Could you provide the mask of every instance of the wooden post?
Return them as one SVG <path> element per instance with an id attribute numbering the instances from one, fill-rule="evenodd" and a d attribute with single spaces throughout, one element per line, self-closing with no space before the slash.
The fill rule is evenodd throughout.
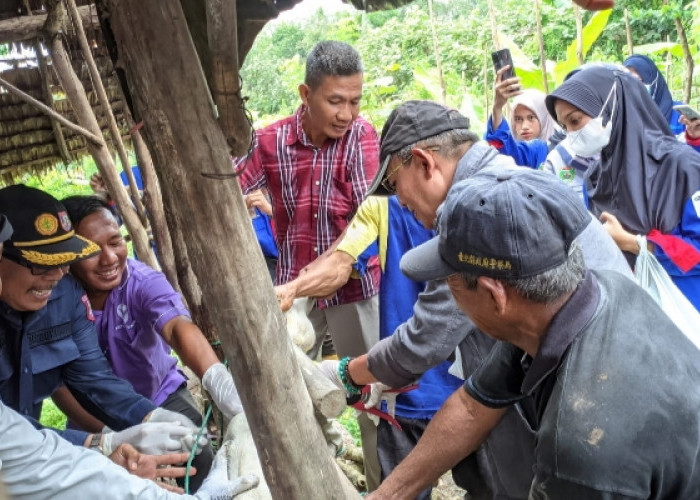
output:
<path id="1" fill-rule="evenodd" d="M 292 352 L 292 344 L 284 329 L 284 322 L 236 178 L 221 178 L 232 171 L 228 145 L 209 105 L 207 83 L 201 71 L 194 70 L 199 64 L 180 3 L 157 0 L 98 0 L 97 5 L 101 18 L 108 20 L 116 45 L 116 56 L 125 73 L 135 109 L 144 122 L 142 132 L 152 154 L 168 210 L 180 228 L 187 228 L 185 242 L 192 269 L 196 275 L 207 307 L 216 313 L 212 317 L 241 395 L 244 407 L 251 418 L 249 422 L 268 486 L 275 499 L 295 500 L 351 498 L 339 486 L 340 478 L 314 417 L 311 402 Z M 216 174 L 218 179 L 202 176 L 204 172 Z M 231 19 L 227 23 L 234 27 L 237 20 Z"/>
<path id="2" fill-rule="evenodd" d="M 94 135 L 101 138 L 102 132 L 85 93 L 83 86 L 73 69 L 68 55 L 62 42 L 61 33 L 65 15 L 63 4 L 59 2 L 54 5 L 46 22 L 48 45 L 54 67 L 60 82 L 76 114 L 76 118 L 80 124 Z M 118 175 L 111 155 L 105 143 L 101 139 L 101 146 L 89 141 L 87 147 L 94 159 L 109 191 L 115 201 L 126 226 L 132 238 L 135 250 L 142 261 L 157 269 L 157 265 L 144 228 L 141 224 L 134 210 Z"/>
<path id="3" fill-rule="evenodd" d="M 88 68 L 93 86 L 107 121 L 112 141 L 118 153 L 122 166 L 123 171 L 127 178 L 131 194 L 132 202 L 143 226 L 147 228 L 149 223 L 130 164 L 111 106 L 103 85 L 100 75 L 85 34 L 79 12 L 74 0 L 65 0 L 71 20 L 74 26 L 82 53 Z"/>
<path id="4" fill-rule="evenodd" d="M 544 92 L 548 94 L 549 92 L 548 81 L 548 77 L 546 65 L 546 56 L 542 31 L 541 12 L 540 0 L 535 0 L 535 10 L 537 34 L 540 58 L 540 66 L 543 80 Z"/>
<path id="5" fill-rule="evenodd" d="M 245 107 L 241 94 L 239 71 L 237 29 L 232 29 L 229 20 L 237 19 L 236 8 L 236 0 L 206 0 L 206 12 L 208 43 L 211 60 L 210 77 L 209 81 L 214 100 L 217 106 L 219 124 L 223 131 L 233 156 L 241 156 L 245 154 L 250 146 L 252 123 L 245 127 L 240 126 L 241 122 L 246 123 L 248 119 L 245 115 Z"/>

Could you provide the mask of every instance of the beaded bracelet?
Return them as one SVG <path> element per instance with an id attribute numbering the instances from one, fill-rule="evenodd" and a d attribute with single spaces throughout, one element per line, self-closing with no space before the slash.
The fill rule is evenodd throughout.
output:
<path id="1" fill-rule="evenodd" d="M 338 367 L 338 374 L 341 381 L 346 391 L 350 394 L 360 394 L 362 387 L 355 384 L 350 375 L 349 370 L 349 363 L 351 359 L 349 356 L 342 358 Z"/>

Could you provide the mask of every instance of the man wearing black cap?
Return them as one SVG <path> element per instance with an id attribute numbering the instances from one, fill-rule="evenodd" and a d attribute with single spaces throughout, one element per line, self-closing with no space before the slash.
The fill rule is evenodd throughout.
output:
<path id="1" fill-rule="evenodd" d="M 502 166 L 515 168 L 514 162 L 477 137 L 469 128 L 469 120 L 457 111 L 431 101 L 407 101 L 392 112 L 383 128 L 380 153 L 380 172 L 369 191 L 381 184 L 391 190 L 395 190 L 401 202 L 428 228 L 433 228 L 436 214 L 452 186 L 486 167 Z M 398 327 L 394 334 L 373 347 L 368 354 L 351 360 L 343 374 L 349 383 L 364 385 L 378 380 L 391 387 L 400 387 L 413 382 L 429 369 L 454 355 L 458 358 L 454 366 L 465 379 L 476 370 L 492 348 L 495 341 L 482 333 L 455 305 L 445 280 L 436 280 L 428 283 L 413 310 L 413 317 Z M 527 498 L 532 477 L 534 434 L 518 407 L 507 412 L 495 432 L 491 433 L 484 447 L 459 465 L 453 472 L 456 482 L 469 491 L 473 498 Z M 591 216 L 589 224 L 581 234 L 580 240 L 588 266 L 594 269 L 612 269 L 632 277 L 624 257 L 600 223 Z"/>
<path id="2" fill-rule="evenodd" d="M 500 167 L 485 169 L 452 187 L 438 217 L 438 236 L 403 255 L 401 270 L 414 280 L 446 280 L 456 303 L 483 332 L 499 341 L 484 362 L 442 408 L 413 452 L 369 499 L 409 498 L 466 454 L 473 452 L 515 402 L 536 435 L 534 477 L 528 496 L 533 499 L 694 498 L 700 490 L 700 473 L 696 467 L 700 454 L 700 352 L 641 288 L 613 271 L 588 271 L 577 239 L 591 219 L 572 190 L 544 172 Z"/>
<path id="3" fill-rule="evenodd" d="M 186 452 L 194 443 L 197 429 L 185 416 L 156 407 L 147 399 L 137 394 L 128 383 L 114 375 L 97 343 L 91 308 L 85 293 L 71 276 L 66 274 L 70 264 L 97 254 L 100 250 L 94 243 L 75 234 L 65 208 L 53 197 L 39 190 L 20 185 L 0 189 L 0 212 L 6 215 L 15 231 L 4 245 L 0 262 L 0 275 L 3 285 L 0 295 L 0 397 L 5 404 L 29 419 L 37 426 L 43 401 L 64 383 L 86 408 L 90 408 L 104 422 L 117 431 L 94 435 L 72 429 L 61 432 L 63 437 L 74 444 L 92 447 L 109 456 L 120 443 L 129 442 L 144 453 L 157 454 L 181 450 Z"/>

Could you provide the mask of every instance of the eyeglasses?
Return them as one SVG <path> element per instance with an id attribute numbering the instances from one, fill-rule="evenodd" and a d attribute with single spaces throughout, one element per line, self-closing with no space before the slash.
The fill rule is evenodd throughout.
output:
<path id="1" fill-rule="evenodd" d="M 2 253 L 2 257 L 7 259 L 17 264 L 29 269 L 32 275 L 37 276 L 42 276 L 47 274 L 57 269 L 59 269 L 63 275 L 67 274 L 69 269 L 69 265 L 65 265 L 48 267 L 42 267 L 33 265 L 18 257 L 14 255 L 6 253 Z"/>
<path id="2" fill-rule="evenodd" d="M 407 157 L 401 160 L 401 162 L 386 175 L 381 184 L 387 192 L 394 194 L 396 189 L 395 182 L 391 182 L 391 178 L 395 175 L 398 170 L 404 166 L 408 165 L 411 161 L 413 157 L 412 152 Z M 439 151 L 441 148 L 441 146 L 424 146 L 426 147 L 415 148 L 417 149 L 433 151 Z"/>

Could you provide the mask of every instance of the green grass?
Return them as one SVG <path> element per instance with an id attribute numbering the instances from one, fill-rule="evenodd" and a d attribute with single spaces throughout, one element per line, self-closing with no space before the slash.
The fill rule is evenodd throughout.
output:
<path id="1" fill-rule="evenodd" d="M 64 430 L 66 425 L 66 416 L 54 403 L 49 397 L 43 403 L 42 412 L 40 418 L 40 423 L 44 426 Z"/>

